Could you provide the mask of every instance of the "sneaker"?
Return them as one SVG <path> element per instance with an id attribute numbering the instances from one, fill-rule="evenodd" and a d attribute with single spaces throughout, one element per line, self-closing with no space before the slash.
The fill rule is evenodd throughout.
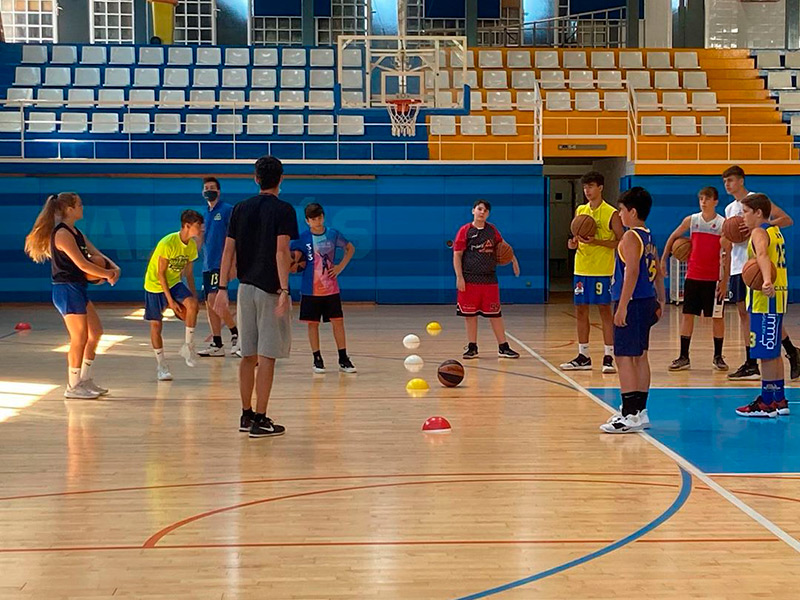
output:
<path id="1" fill-rule="evenodd" d="M 644 429 L 642 421 L 640 417 L 640 412 L 626 416 L 616 415 L 600 426 L 601 431 L 612 434 L 629 433 L 635 433 Z"/>
<path id="2" fill-rule="evenodd" d="M 715 370 L 720 371 L 728 371 L 729 367 L 725 361 L 723 356 L 719 355 L 713 358 L 712 365 Z"/>
<path id="3" fill-rule="evenodd" d="M 787 353 L 787 357 L 790 363 L 790 379 L 793 380 L 800 378 L 800 349 L 795 348 L 794 353 Z"/>
<path id="4" fill-rule="evenodd" d="M 728 379 L 735 380 L 759 380 L 761 376 L 759 367 L 757 363 L 753 364 L 749 364 L 746 362 L 739 367 L 735 372 L 727 374 Z"/>
<path id="5" fill-rule="evenodd" d="M 778 416 L 778 411 L 775 403 L 768 405 L 763 402 L 761 396 L 758 396 L 754 401 L 749 404 L 736 409 L 736 414 L 740 416 L 747 417 L 774 418 Z"/>
<path id="6" fill-rule="evenodd" d="M 73 387 L 67 386 L 67 387 L 64 393 L 64 397 L 70 399 L 97 399 L 101 394 L 82 386 L 81 383 Z"/>
<path id="7" fill-rule="evenodd" d="M 237 357 L 241 358 L 241 348 L 239 344 L 239 335 L 231 335 L 231 347 L 230 354 Z"/>
<path id="8" fill-rule="evenodd" d="M 98 393 L 101 396 L 109 394 L 109 390 L 100 386 L 95 383 L 93 379 L 90 379 L 80 382 L 80 386 L 90 391 Z"/>
<path id="9" fill-rule="evenodd" d="M 220 346 L 219 347 L 211 343 L 207 347 L 197 351 L 197 355 L 201 357 L 224 357 L 225 353 L 224 348 Z"/>
<path id="10" fill-rule="evenodd" d="M 603 357 L 602 368 L 602 373 L 609 374 L 613 374 L 617 372 L 616 368 L 614 364 L 613 357 L 610 355 L 606 355 Z"/>
<path id="11" fill-rule="evenodd" d="M 582 354 L 580 354 L 570 361 L 560 365 L 560 369 L 568 371 L 573 370 L 592 370 L 592 363 L 591 358 Z"/>
<path id="12" fill-rule="evenodd" d="M 790 409 L 787 400 L 783 398 L 783 400 L 775 402 L 774 405 L 777 409 L 779 416 L 790 416 Z"/>
<path id="13" fill-rule="evenodd" d="M 647 409 L 642 409 L 639 413 L 640 420 L 642 425 L 642 429 L 651 429 L 651 424 Z M 608 419 L 606 423 L 609 424 L 617 417 L 620 415 L 613 415 Z M 618 410 L 619 410 L 621 414 L 621 405 Z"/>
<path id="14" fill-rule="evenodd" d="M 339 371 L 346 373 L 356 373 L 357 371 L 356 367 L 354 366 L 349 357 L 345 357 L 344 359 L 339 361 Z"/>
<path id="15" fill-rule="evenodd" d="M 254 413 L 247 414 L 243 412 L 240 418 L 239 432 L 243 432 L 245 433 L 249 432 L 253 424 L 254 418 Z"/>
<path id="16" fill-rule="evenodd" d="M 669 365 L 668 370 L 672 372 L 677 371 L 686 370 L 690 369 L 690 358 L 683 356 L 679 356 L 677 359 L 673 360 L 671 364 Z"/>
<path id="17" fill-rule="evenodd" d="M 283 435 L 285 433 L 285 429 L 283 426 L 276 424 L 268 417 L 261 415 L 256 415 L 252 422 L 249 432 L 249 438 L 257 438 Z"/>
<path id="18" fill-rule="evenodd" d="M 473 359 L 478 358 L 479 354 L 477 344 L 469 344 L 465 347 L 465 351 L 462 355 L 462 358 L 467 359 Z"/>
<path id="19" fill-rule="evenodd" d="M 317 374 L 324 374 L 326 371 L 322 357 L 314 357 L 313 364 L 313 372 Z"/>
<path id="20" fill-rule="evenodd" d="M 186 365 L 190 367 L 196 367 L 196 362 L 197 354 L 193 343 L 184 343 L 181 348 L 179 353 L 181 357 L 185 359 Z"/>
<path id="21" fill-rule="evenodd" d="M 173 377 L 166 363 L 162 363 L 164 364 L 157 366 L 157 381 L 172 381 Z"/>
<path id="22" fill-rule="evenodd" d="M 498 357 L 502 358 L 517 359 L 520 357 L 520 354 L 508 346 L 498 349 Z"/>

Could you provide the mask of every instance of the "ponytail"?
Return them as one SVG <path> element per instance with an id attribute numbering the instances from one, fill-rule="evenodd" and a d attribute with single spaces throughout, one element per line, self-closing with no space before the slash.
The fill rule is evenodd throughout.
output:
<path id="1" fill-rule="evenodd" d="M 49 195 L 30 232 L 25 238 L 25 252 L 34 262 L 41 263 L 51 257 L 51 236 L 56 224 L 56 220 L 62 217 L 66 208 L 74 206 L 79 197 L 77 193 L 69 192 Z"/>

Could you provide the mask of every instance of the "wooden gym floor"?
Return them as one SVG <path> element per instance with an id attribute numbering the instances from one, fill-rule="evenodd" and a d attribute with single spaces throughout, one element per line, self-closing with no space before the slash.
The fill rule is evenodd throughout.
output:
<path id="1" fill-rule="evenodd" d="M 251 440 L 238 432 L 237 359 L 207 359 L 191 370 L 177 357 L 182 325 L 167 323 L 166 346 L 175 381 L 157 384 L 147 328 L 130 306 L 100 305 L 108 347 L 95 363 L 95 379 L 113 389 L 107 400 L 81 401 L 63 399 L 65 331 L 52 306 L 21 306 L 0 308 L 3 362 L 0 390 L 0 598 L 148 598 L 457 599 L 482 597 L 572 599 L 796 598 L 800 574 L 800 414 L 764 423 L 735 418 L 732 408 L 752 398 L 757 384 L 728 385 L 724 375 L 710 372 L 710 327 L 697 326 L 693 351 L 694 370 L 673 375 L 665 371 L 678 349 L 678 310 L 672 307 L 653 335 L 652 435 L 607 436 L 596 429 L 616 403 L 616 377 L 593 372 L 561 376 L 551 367 L 575 355 L 575 333 L 571 305 L 506 307 L 506 325 L 521 360 L 498 360 L 488 323 L 480 323 L 481 359 L 468 363 L 463 386 L 446 390 L 436 383 L 435 366 L 444 359 L 461 357 L 463 326 L 450 307 L 347 306 L 348 346 L 359 374 L 312 376 L 304 329 L 296 322 L 293 358 L 280 363 L 269 414 L 288 429 L 283 438 Z M 405 390 L 403 335 L 414 332 L 422 337 L 423 376 L 432 386 L 424 397 L 412 398 Z M 433 414 L 447 417 L 454 429 L 447 435 L 422 434 L 420 425 Z M 725 345 L 729 363 L 736 368 L 742 357 L 734 328 Z M 335 365 L 332 335 L 323 329 L 323 351 L 329 367 Z M 443 333 L 430 338 L 423 327 L 433 318 L 443 323 Z M 797 310 L 791 310 L 788 327 L 800 341 Z M 17 321 L 31 322 L 32 331 L 13 334 Z M 594 359 L 599 360 L 599 329 L 593 328 Z"/>

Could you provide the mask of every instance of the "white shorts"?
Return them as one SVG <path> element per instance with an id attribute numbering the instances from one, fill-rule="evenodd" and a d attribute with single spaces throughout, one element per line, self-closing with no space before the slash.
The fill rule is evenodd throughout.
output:
<path id="1" fill-rule="evenodd" d="M 249 284 L 240 284 L 238 291 L 237 304 L 237 322 L 242 355 L 247 357 L 258 355 L 270 358 L 288 358 L 291 350 L 291 305 L 282 316 L 276 316 L 275 311 L 279 298 L 279 294 L 271 294 Z"/>

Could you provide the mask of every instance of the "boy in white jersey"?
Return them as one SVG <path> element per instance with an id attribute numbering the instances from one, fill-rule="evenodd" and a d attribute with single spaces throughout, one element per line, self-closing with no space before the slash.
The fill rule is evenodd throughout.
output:
<path id="1" fill-rule="evenodd" d="M 662 273 L 667 273 L 667 261 L 675 241 L 689 231 L 693 249 L 688 260 L 680 333 L 680 356 L 669 365 L 669 372 L 690 369 L 689 351 L 695 316 L 712 317 L 714 349 L 712 367 L 719 371 L 727 371 L 728 367 L 722 356 L 724 333 L 724 318 L 721 310 L 715 311 L 715 307 L 723 301 L 727 294 L 730 242 L 722 237 L 723 217 L 717 214 L 718 192 L 715 187 L 704 187 L 698 194 L 700 212 L 685 217 L 668 239 L 661 260 Z"/>
<path id="2" fill-rule="evenodd" d="M 735 372 L 728 375 L 729 380 L 759 380 L 761 376 L 757 361 L 750 356 L 750 320 L 745 303 L 746 289 L 741 277 L 742 268 L 747 259 L 747 248 L 749 240 L 733 244 L 731 251 L 731 264 L 729 290 L 729 301 L 736 303 L 740 321 L 740 326 L 746 351 L 746 361 Z M 743 215 L 742 200 L 752 194 L 745 187 L 745 172 L 738 166 L 732 166 L 723 172 L 722 176 L 726 192 L 733 197 L 733 201 L 726 206 L 725 213 L 726 218 Z M 794 380 L 800 377 L 800 352 L 792 343 L 784 328 L 782 332 L 782 343 L 790 363 L 790 378 Z M 792 218 L 772 201 L 769 223 L 785 229 L 793 224 Z M 742 229 L 749 233 L 749 229 L 742 225 Z"/>

